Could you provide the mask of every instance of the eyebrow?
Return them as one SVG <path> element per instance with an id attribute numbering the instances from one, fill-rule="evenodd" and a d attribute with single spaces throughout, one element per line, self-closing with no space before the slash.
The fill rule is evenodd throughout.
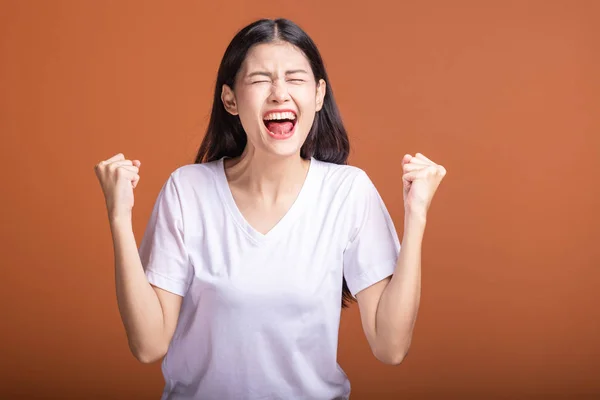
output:
<path id="1" fill-rule="evenodd" d="M 272 74 L 268 72 L 260 71 L 257 71 L 250 73 L 246 76 L 249 78 L 255 76 L 263 76 L 272 77 Z M 309 73 L 305 70 L 303 69 L 298 69 L 294 70 L 289 70 L 285 72 L 285 75 L 290 75 L 298 73 L 302 73 L 307 74 Z"/>

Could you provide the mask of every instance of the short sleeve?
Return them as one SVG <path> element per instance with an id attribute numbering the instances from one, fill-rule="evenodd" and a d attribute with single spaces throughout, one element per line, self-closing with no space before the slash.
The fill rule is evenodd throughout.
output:
<path id="1" fill-rule="evenodd" d="M 361 171 L 354 181 L 350 196 L 350 204 L 352 208 L 349 215 L 352 222 L 352 235 L 343 255 L 344 269 L 344 276 L 349 289 L 353 296 L 362 290 L 392 275 L 395 269 L 400 249 L 400 244 L 394 224 L 384 203 L 377 190 L 365 172 Z"/>
<path id="2" fill-rule="evenodd" d="M 179 193 L 172 173 L 159 193 L 144 234 L 139 250 L 140 258 L 148 281 L 153 285 L 181 296 L 185 295 L 193 277 L 193 273 L 184 240 L 183 223 L 183 215 Z"/>

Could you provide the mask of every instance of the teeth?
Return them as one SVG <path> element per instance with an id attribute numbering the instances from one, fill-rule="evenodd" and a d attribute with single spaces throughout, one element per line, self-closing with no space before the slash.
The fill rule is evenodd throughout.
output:
<path id="1" fill-rule="evenodd" d="M 274 112 L 269 114 L 263 119 L 268 120 L 285 120 L 283 119 L 295 120 L 296 118 L 295 114 L 291 112 Z"/>

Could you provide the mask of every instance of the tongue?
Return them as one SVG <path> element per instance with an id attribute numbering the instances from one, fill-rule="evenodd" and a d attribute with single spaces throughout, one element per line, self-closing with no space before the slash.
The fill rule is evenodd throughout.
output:
<path id="1" fill-rule="evenodd" d="M 265 125 L 269 131 L 275 134 L 280 134 L 280 135 L 289 133 L 293 128 L 293 123 L 288 121 L 284 122 L 270 121 L 266 121 Z"/>

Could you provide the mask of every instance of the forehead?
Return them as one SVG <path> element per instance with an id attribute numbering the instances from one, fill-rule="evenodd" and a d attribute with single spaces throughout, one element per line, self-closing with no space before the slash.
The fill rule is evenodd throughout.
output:
<path id="1" fill-rule="evenodd" d="M 245 59 L 242 65 L 241 71 L 244 75 L 255 70 L 262 70 L 273 71 L 303 69 L 310 72 L 310 63 L 302 51 L 288 42 L 275 42 L 256 45 L 249 50 Z"/>

